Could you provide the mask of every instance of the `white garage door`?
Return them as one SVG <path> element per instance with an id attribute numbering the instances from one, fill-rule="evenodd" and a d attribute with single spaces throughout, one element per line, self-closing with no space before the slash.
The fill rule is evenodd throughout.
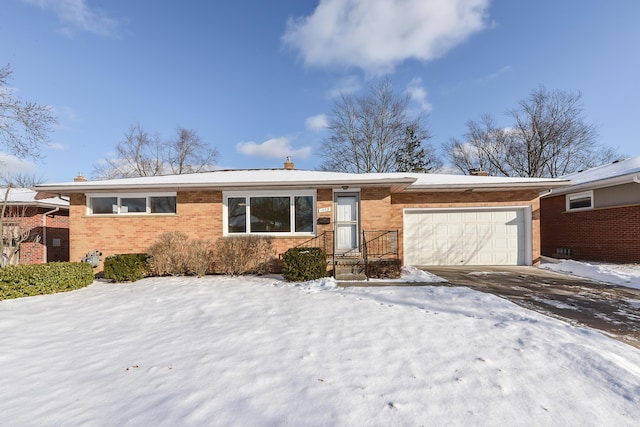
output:
<path id="1" fill-rule="evenodd" d="M 405 265 L 523 265 L 530 264 L 529 238 L 530 234 L 530 216 L 528 208 L 519 208 L 497 209 L 490 209 L 425 210 L 407 209 L 404 214 L 404 243 Z"/>

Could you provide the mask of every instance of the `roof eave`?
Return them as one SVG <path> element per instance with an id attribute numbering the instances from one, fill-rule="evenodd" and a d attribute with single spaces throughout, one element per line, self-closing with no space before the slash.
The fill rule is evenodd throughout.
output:
<path id="1" fill-rule="evenodd" d="M 603 179 L 577 184 L 565 186 L 554 190 L 545 196 L 548 197 L 591 190 L 625 184 L 634 182 L 634 177 L 639 176 L 640 174 L 636 173 L 632 173 L 619 176 Z"/>
<path id="2" fill-rule="evenodd" d="M 100 192 L 154 190 L 212 189 L 221 190 L 237 190 L 263 188 L 268 189 L 330 188 L 347 187 L 355 188 L 364 187 L 391 187 L 393 191 L 401 191 L 414 182 L 415 178 L 382 179 L 380 180 L 338 180 L 316 181 L 287 181 L 215 183 L 200 182 L 196 183 L 163 183 L 129 184 L 110 185 L 88 182 L 60 185 L 49 185 L 45 184 L 34 187 L 39 191 L 44 191 L 67 195 L 73 193 Z"/>

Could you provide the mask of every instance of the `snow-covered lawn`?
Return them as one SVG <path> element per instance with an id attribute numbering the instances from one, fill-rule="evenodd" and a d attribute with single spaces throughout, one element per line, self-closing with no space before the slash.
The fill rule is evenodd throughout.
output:
<path id="1" fill-rule="evenodd" d="M 595 280 L 633 288 L 640 289 L 640 264 L 619 264 L 591 263 L 581 262 L 570 260 L 567 260 L 556 263 L 543 263 L 540 267 L 552 270 L 557 272 L 570 274 L 582 277 L 591 278 Z"/>
<path id="2" fill-rule="evenodd" d="M 466 289 L 434 286 L 360 288 L 336 288 L 330 280 L 294 285 L 271 278 L 243 277 L 209 277 L 201 278 L 152 278 L 129 284 L 95 283 L 83 290 L 0 302 L 0 426 L 264 426 L 287 425 L 295 426 L 542 425 L 567 426 L 636 425 L 640 417 L 640 350 L 590 330 L 579 328 L 524 309 L 495 296 Z"/>

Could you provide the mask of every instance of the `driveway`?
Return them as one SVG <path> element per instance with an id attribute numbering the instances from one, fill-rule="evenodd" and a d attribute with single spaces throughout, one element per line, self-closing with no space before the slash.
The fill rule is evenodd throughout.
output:
<path id="1" fill-rule="evenodd" d="M 573 324 L 586 326 L 600 330 L 610 336 L 636 347 L 640 348 L 640 290 L 607 284 L 573 276 L 565 275 L 533 267 L 493 267 L 477 266 L 475 267 L 428 267 L 423 269 L 446 280 L 449 285 L 467 287 L 499 296 L 526 308 L 567 321 Z"/>

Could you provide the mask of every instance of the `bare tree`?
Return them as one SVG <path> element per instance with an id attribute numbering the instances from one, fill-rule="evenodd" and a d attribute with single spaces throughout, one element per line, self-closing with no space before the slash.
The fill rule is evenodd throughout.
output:
<path id="1" fill-rule="evenodd" d="M 198 172 L 209 169 L 218 161 L 219 154 L 216 148 L 208 146 L 194 130 L 177 127 L 175 139 L 167 141 L 168 156 L 166 160 L 174 174 L 178 174 Z"/>
<path id="2" fill-rule="evenodd" d="M 597 145 L 596 140 L 597 133 L 594 125 L 587 122 L 580 102 L 581 94 L 556 90 L 552 91 L 541 88 L 531 92 L 528 98 L 519 102 L 518 107 L 508 111 L 507 115 L 512 121 L 511 127 L 498 127 L 491 116 L 483 115 L 480 122 L 471 121 L 466 124 L 468 129 L 464 142 L 453 139 L 443 147 L 450 161 L 465 174 L 471 169 L 483 169 L 491 174 L 510 176 L 533 177 L 556 177 L 608 162 L 617 156 L 615 150 Z"/>
<path id="3" fill-rule="evenodd" d="M 177 127 L 176 138 L 168 141 L 162 141 L 158 135 L 147 133 L 139 124 L 131 127 L 122 140 L 116 147 L 115 156 L 98 162 L 94 168 L 94 176 L 103 179 L 152 176 L 171 173 L 180 174 L 198 172 L 211 168 L 218 157 L 218 153 L 216 149 L 205 144 L 195 131 Z"/>
<path id="4" fill-rule="evenodd" d="M 361 173 L 378 172 L 393 172 L 406 165 L 398 162 L 403 160 L 396 155 L 411 143 L 418 141 L 420 146 L 431 137 L 424 125 L 422 116 L 410 117 L 408 106 L 411 99 L 408 95 L 403 97 L 395 95 L 391 84 L 387 79 L 370 86 L 367 94 L 357 97 L 351 94 L 342 94 L 334 105 L 328 128 L 331 135 L 322 142 L 322 148 L 320 154 L 324 159 L 321 169 L 326 170 Z M 430 149 L 421 151 L 419 147 L 414 146 L 411 154 L 434 156 L 435 151 Z M 428 164 L 436 160 L 435 157 L 424 160 L 423 164 Z M 409 128 L 413 132 L 406 132 Z"/>
<path id="5" fill-rule="evenodd" d="M 4 146 L 9 154 L 22 158 L 40 159 L 42 157 L 41 148 L 49 142 L 48 135 L 53 127 L 57 122 L 49 106 L 43 106 L 33 102 L 26 101 L 14 96 L 13 89 L 7 85 L 12 73 L 8 65 L 0 68 L 0 145 Z"/>

